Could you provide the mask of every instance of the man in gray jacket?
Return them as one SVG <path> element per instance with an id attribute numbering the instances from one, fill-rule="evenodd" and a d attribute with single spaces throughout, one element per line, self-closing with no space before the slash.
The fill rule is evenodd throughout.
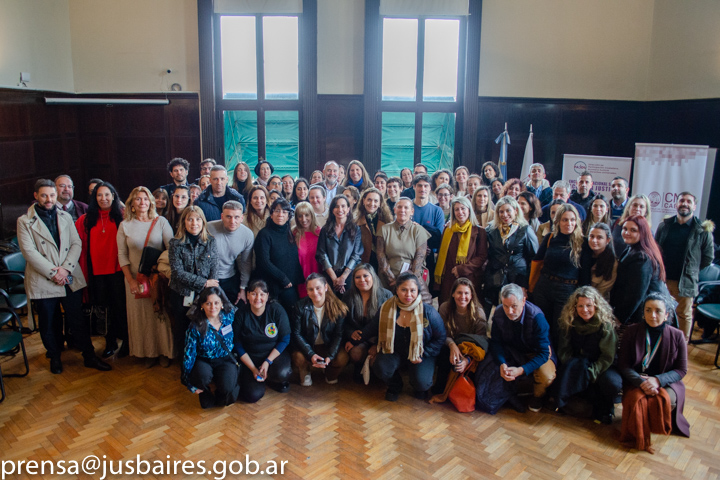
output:
<path id="1" fill-rule="evenodd" d="M 692 318 L 692 307 L 693 299 L 698 293 L 697 285 L 700 271 L 709 265 L 713 261 L 714 255 L 713 233 L 714 225 L 711 221 L 702 222 L 693 215 L 696 208 L 696 198 L 691 192 L 681 192 L 678 197 L 676 207 L 677 215 L 666 219 L 658 225 L 655 238 L 662 251 L 663 262 L 666 270 L 667 284 L 668 290 L 678 303 L 676 311 L 680 328 L 683 331 L 687 342 L 691 334 Z"/>
<path id="2" fill-rule="evenodd" d="M 62 320 L 54 315 L 59 303 L 64 309 L 66 323 L 72 331 L 75 342 L 82 351 L 86 367 L 106 371 L 111 370 L 111 366 L 97 358 L 90 336 L 89 322 L 85 321 L 81 312 L 82 298 L 81 290 L 87 285 L 78 263 L 82 248 L 82 243 L 70 214 L 58 209 L 56 204 L 57 194 L 54 181 L 46 179 L 36 181 L 34 196 L 37 202 L 30 207 L 27 213 L 17 220 L 18 243 L 26 261 L 25 286 L 28 298 L 34 301 L 38 316 L 41 338 L 50 359 L 50 368 L 53 375 L 63 372 L 61 360 L 62 340 Z"/>

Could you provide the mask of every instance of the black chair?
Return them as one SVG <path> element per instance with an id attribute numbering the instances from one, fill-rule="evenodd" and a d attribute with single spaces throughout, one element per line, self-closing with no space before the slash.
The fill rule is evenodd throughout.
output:
<path id="1" fill-rule="evenodd" d="M 32 302 L 28 302 L 24 282 L 24 274 L 26 262 L 21 252 L 16 252 L 4 256 L 0 261 L 2 268 L 0 272 L 0 278 L 4 283 L 3 287 L 6 294 L 0 298 L 0 307 L 5 307 L 10 308 L 16 311 L 23 310 L 27 308 L 28 322 L 33 325 L 34 329 L 25 329 L 25 333 L 30 333 L 36 331 L 37 324 L 34 319 L 34 315 L 32 307 Z"/>
<path id="2" fill-rule="evenodd" d="M 28 375 L 29 371 L 29 366 L 28 359 L 21 330 L 22 326 L 19 316 L 11 309 L 7 308 L 0 308 L 0 328 L 0 346 L 0 354 L 4 355 L 9 354 L 15 354 L 22 351 L 25 368 L 24 373 L 3 374 L 0 368 L 0 387 L 1 395 L 0 402 L 4 401 L 6 394 L 4 384 L 3 377 L 23 377 Z"/>
<path id="3" fill-rule="evenodd" d="M 695 299 L 695 313 L 693 316 L 693 320 L 691 332 L 691 338 L 694 329 L 698 314 L 702 315 L 704 322 L 715 322 L 715 330 L 720 324 L 720 265 L 712 264 L 700 272 L 698 286 L 699 292 Z M 720 343 L 719 341 L 714 363 L 719 369 L 718 360 L 720 356 Z M 698 341 L 690 341 L 693 343 L 705 343 Z"/>

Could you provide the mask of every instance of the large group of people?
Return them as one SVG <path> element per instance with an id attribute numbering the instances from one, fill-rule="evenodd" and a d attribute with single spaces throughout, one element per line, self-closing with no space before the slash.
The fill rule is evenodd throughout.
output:
<path id="1" fill-rule="evenodd" d="M 261 400 L 267 385 L 280 392 L 288 392 L 294 371 L 301 386 L 312 386 L 313 372 L 322 371 L 328 384 L 337 384 L 347 363 L 353 363 L 353 380 L 366 383 L 371 372 L 388 387 L 384 398 L 393 402 L 402 394 L 404 370 L 417 399 L 445 395 L 458 376 L 473 368 L 478 409 L 493 413 L 506 404 L 519 411 L 562 410 L 582 397 L 591 402 L 594 419 L 610 424 L 622 392 L 622 437 L 651 451 L 650 432 L 690 434 L 683 410 L 692 298 L 697 292 L 698 272 L 713 260 L 713 239 L 708 224 L 693 216 L 698 200 L 688 191 L 677 196 L 677 215 L 663 220 L 652 237 L 649 200 L 641 194 L 630 197 L 626 178 L 614 178 L 609 199 L 594 191 L 591 173 L 581 172 L 574 191 L 566 181 L 548 183 L 543 165 L 533 164 L 528 179 L 502 179 L 497 165 L 487 161 L 477 175 L 464 166 L 430 173 L 422 163 L 395 176 L 379 171 L 373 176 L 355 159 L 345 167 L 332 160 L 308 179 L 274 175 L 274 166 L 262 159 L 253 170 L 243 161 L 230 172 L 210 158 L 202 161 L 196 183 L 188 182 L 190 162 L 176 157 L 167 166 L 172 182 L 155 190 L 137 186 L 123 202 L 111 183 L 92 178 L 88 205 L 74 199 L 74 186 L 69 176 L 36 181 L 35 202 L 18 221 L 18 242 L 27 261 L 26 283 L 38 313 L 41 336 L 54 374 L 62 373 L 63 330 L 81 348 L 87 367 L 110 371 L 111 366 L 96 356 L 80 310 L 83 303 L 107 308 L 109 322 L 102 358 L 133 356 L 144 360 L 148 368 L 178 360 L 182 381 L 205 408 Z M 469 344 L 487 354 L 471 357 Z"/>

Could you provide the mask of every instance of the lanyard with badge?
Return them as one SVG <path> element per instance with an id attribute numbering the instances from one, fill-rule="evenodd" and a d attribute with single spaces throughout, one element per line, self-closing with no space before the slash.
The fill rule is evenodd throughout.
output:
<path id="1" fill-rule="evenodd" d="M 183 307 L 192 307 L 195 297 L 195 291 L 192 289 L 189 295 L 184 296 L 183 303 Z M 193 274 L 197 275 L 196 258 L 197 258 L 195 250 L 196 247 L 193 247 Z"/>

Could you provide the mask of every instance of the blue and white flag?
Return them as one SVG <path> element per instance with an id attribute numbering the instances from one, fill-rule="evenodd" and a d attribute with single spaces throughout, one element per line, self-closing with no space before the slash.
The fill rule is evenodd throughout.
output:
<path id="1" fill-rule="evenodd" d="M 500 143 L 501 146 L 499 159 L 498 164 L 500 170 L 500 174 L 504 180 L 508 179 L 507 178 L 507 145 L 511 144 L 509 135 L 507 129 L 507 123 L 505 123 L 505 131 L 496 138 L 495 143 Z"/>

